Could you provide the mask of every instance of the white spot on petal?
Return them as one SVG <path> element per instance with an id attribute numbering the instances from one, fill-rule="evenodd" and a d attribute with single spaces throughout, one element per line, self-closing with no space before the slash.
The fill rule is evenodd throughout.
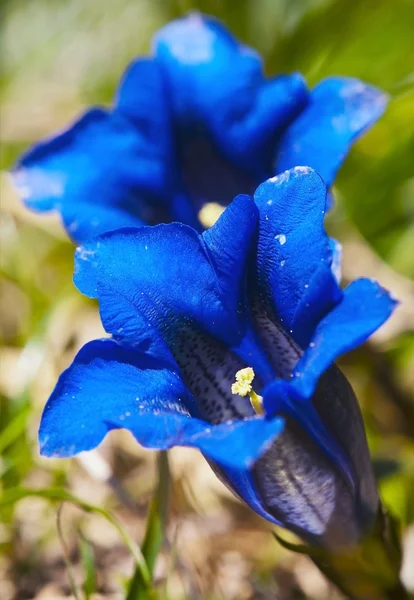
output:
<path id="1" fill-rule="evenodd" d="M 284 245 L 286 243 L 287 239 L 285 234 L 278 234 L 276 235 L 275 235 L 274 239 L 279 241 L 280 245 Z"/>

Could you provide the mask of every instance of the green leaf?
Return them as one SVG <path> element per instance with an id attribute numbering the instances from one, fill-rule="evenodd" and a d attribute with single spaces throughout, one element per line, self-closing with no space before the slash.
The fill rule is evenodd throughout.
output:
<path id="1" fill-rule="evenodd" d="M 79 531 L 80 539 L 81 562 L 83 566 L 85 577 L 83 585 L 83 589 L 86 600 L 89 600 L 92 595 L 97 592 L 97 578 L 95 560 L 92 545 L 88 539 Z"/>
<path id="2" fill-rule="evenodd" d="M 0 499 L 0 509 L 27 497 L 36 497 L 43 498 L 50 501 L 69 502 L 77 506 L 86 512 L 94 513 L 102 516 L 115 527 L 123 541 L 135 559 L 136 565 L 136 570 L 140 575 L 142 582 L 148 586 L 151 579 L 150 572 L 143 554 L 140 549 L 129 536 L 120 522 L 108 511 L 102 508 L 90 504 L 82 500 L 62 489 L 52 488 L 37 490 L 20 487 L 16 487 L 5 492 Z"/>
<path id="3" fill-rule="evenodd" d="M 27 405 L 20 410 L 20 411 L 7 425 L 0 433 L 0 454 L 2 454 L 6 448 L 15 442 L 26 429 L 27 421 L 28 414 L 30 413 L 30 405 Z"/>

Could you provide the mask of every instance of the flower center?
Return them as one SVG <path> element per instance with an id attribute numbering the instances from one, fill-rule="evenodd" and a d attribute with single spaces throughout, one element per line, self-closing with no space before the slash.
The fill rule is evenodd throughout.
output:
<path id="1" fill-rule="evenodd" d="M 251 385 L 255 376 L 254 370 L 249 366 L 238 371 L 235 376 L 236 381 L 232 384 L 231 389 L 232 393 L 242 397 L 249 396 L 252 407 L 257 414 L 263 414 L 263 397 L 257 394 L 253 389 Z"/>
<path id="2" fill-rule="evenodd" d="M 216 202 L 208 202 L 199 210 L 198 217 L 203 227 L 208 228 L 212 226 L 218 219 L 226 208 L 222 205 Z"/>

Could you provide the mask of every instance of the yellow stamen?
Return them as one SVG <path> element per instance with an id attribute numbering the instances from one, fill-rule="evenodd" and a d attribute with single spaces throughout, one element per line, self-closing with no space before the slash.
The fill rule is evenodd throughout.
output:
<path id="1" fill-rule="evenodd" d="M 255 375 L 254 371 L 251 367 L 247 367 L 238 371 L 235 376 L 236 380 L 232 385 L 232 393 L 237 394 L 243 397 L 247 395 L 251 392 L 252 388 L 251 384 L 253 380 Z"/>
<path id="2" fill-rule="evenodd" d="M 206 228 L 211 227 L 217 220 L 225 209 L 225 207 L 218 203 L 214 202 L 209 202 L 204 205 L 198 213 L 198 217 L 202 225 Z"/>
<path id="3" fill-rule="evenodd" d="M 251 384 L 255 376 L 254 370 L 250 367 L 247 367 L 238 371 L 235 376 L 236 380 L 232 385 L 231 390 L 233 394 L 239 395 L 242 397 L 249 396 L 251 404 L 257 414 L 263 414 L 263 405 L 262 407 L 263 398 L 254 391 Z"/>

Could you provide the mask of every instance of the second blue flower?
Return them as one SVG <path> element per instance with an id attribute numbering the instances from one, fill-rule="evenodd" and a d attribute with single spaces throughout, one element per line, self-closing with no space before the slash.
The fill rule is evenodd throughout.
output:
<path id="1" fill-rule="evenodd" d="M 34 146 L 20 159 L 13 173 L 14 180 L 27 206 L 36 211 L 58 210 L 71 239 L 81 243 L 100 233 L 122 227 L 173 221 L 180 221 L 199 229 L 212 223 L 223 205 L 239 193 L 251 194 L 262 181 L 297 165 L 311 166 L 319 172 L 329 188 L 354 139 L 379 118 L 386 105 L 386 95 L 356 79 L 343 77 L 328 77 L 309 92 L 301 75 L 295 74 L 266 78 L 263 72 L 261 57 L 252 49 L 240 43 L 216 20 L 195 13 L 167 25 L 154 36 L 151 57 L 139 58 L 129 66 L 122 79 L 112 109 L 93 107 L 68 129 Z"/>

